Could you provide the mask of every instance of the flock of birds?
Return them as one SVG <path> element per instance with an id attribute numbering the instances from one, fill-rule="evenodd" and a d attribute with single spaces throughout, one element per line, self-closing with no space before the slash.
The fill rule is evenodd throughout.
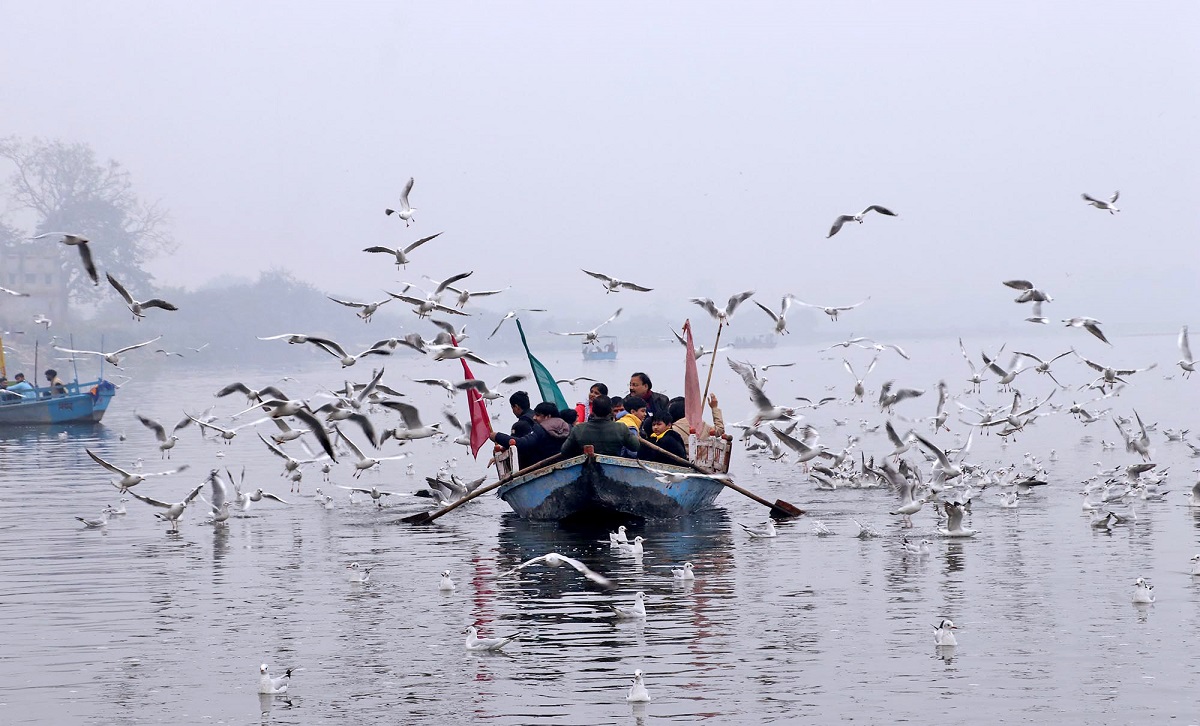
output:
<path id="1" fill-rule="evenodd" d="M 969 526 L 972 504 L 989 492 L 1000 507 L 1016 507 L 1046 483 L 1046 469 L 1028 454 L 1022 464 L 993 468 L 970 462 L 973 437 L 994 434 L 1006 441 L 1028 430 L 1042 415 L 1071 414 L 1083 428 L 1111 418 L 1131 459 L 1128 465 L 1098 472 L 1083 483 L 1083 509 L 1092 512 L 1091 526 L 1107 531 L 1136 521 L 1132 502 L 1165 497 L 1167 473 L 1155 471 L 1150 431 L 1135 409 L 1123 416 L 1115 412 L 1116 399 L 1139 375 L 1158 365 L 1119 366 L 1080 355 L 1073 345 L 1049 356 L 1014 350 L 1005 364 L 999 351 L 971 356 L 960 339 L 967 390 L 956 396 L 945 381 L 937 383 L 937 406 L 917 416 L 916 407 L 927 391 L 888 380 L 880 384 L 875 404 L 884 421 L 862 420 L 862 434 L 847 436 L 844 445 L 829 446 L 803 413 L 829 406 L 866 406 L 869 378 L 892 355 L 911 358 L 900 345 L 854 336 L 823 349 L 864 350 L 873 354 L 861 377 L 847 356 L 840 361 L 854 382 L 844 392 L 819 398 L 795 397 L 785 404 L 767 388 L 766 371 L 797 362 L 762 365 L 726 358 L 744 384 L 753 407 L 747 419 L 732 425 L 759 470 L 766 462 L 800 465 L 815 489 L 878 488 L 892 492 L 902 531 L 915 528 L 914 517 L 930 512 L 936 519 L 929 536 L 963 539 L 979 534 Z M 319 469 L 325 482 L 346 471 L 355 478 L 410 456 L 402 448 L 427 438 L 469 445 L 469 435 L 451 407 L 442 412 L 449 431 L 429 422 L 400 390 L 384 382 L 382 367 L 363 380 L 305 398 L 288 397 L 276 381 L 256 388 L 237 380 L 213 393 L 221 402 L 238 393 L 246 403 L 223 412 L 186 413 L 171 427 L 139 412 L 135 418 L 154 435 L 162 459 L 169 459 L 182 430 L 194 424 L 208 441 L 236 447 L 241 431 L 255 429 L 257 441 L 282 462 L 282 474 L 297 494 L 306 469 Z M 410 306 L 416 318 L 437 328 L 432 338 L 416 332 L 380 340 L 362 349 L 309 333 L 269 334 L 259 340 L 311 346 L 331 356 L 346 370 L 365 357 L 384 359 L 402 347 L 438 361 L 465 360 L 488 368 L 505 366 L 465 347 L 466 329 L 432 316 L 465 317 L 472 298 L 499 295 L 505 290 L 469 290 L 464 284 L 472 270 L 432 280 L 430 291 L 411 284 L 378 300 L 329 299 L 352 310 L 366 324 L 383 305 L 398 300 Z M 286 507 L 288 500 L 234 476 L 230 467 L 210 469 L 201 481 L 172 496 L 158 483 L 153 496 L 145 492 L 147 481 L 185 473 L 187 464 L 152 473 L 118 465 L 89 449 L 87 453 L 120 493 L 153 507 L 155 515 L 177 533 L 182 517 L 200 500 L 210 526 L 223 527 L 264 499 Z M 422 490 L 405 492 L 354 486 L 340 487 L 382 508 L 386 499 L 446 506 L 474 491 L 485 480 L 464 481 L 445 466 Z M 755 301 L 779 336 L 787 333 L 787 315 L 793 304 L 821 310 L 834 322 L 870 300 L 847 305 L 813 304 L 785 294 L 776 308 Z M 597 587 L 611 591 L 617 583 L 575 558 L 553 552 L 523 562 L 499 577 L 510 577 L 536 566 L 569 567 Z M 451 397 L 470 390 L 491 401 L 503 397 L 497 387 L 518 384 L 525 375 L 503 376 L 494 386 L 479 378 L 410 380 L 411 384 L 441 387 Z M 1050 295 L 1029 280 L 1006 280 L 1003 285 L 1019 292 L 1014 303 L 1031 306 L 1027 322 L 1045 325 Z M 690 299 L 723 328 L 756 292 L 748 290 L 731 295 L 723 306 L 708 297 Z M 138 322 L 152 310 L 168 312 L 178 309 L 164 299 L 137 300 L 111 273 L 105 277 Z M 100 284 L 89 241 L 82 233 L 37 235 L 76 248 L 89 278 Z M 485 639 L 474 623 L 466 629 L 465 651 L 498 651 L 521 639 L 524 632 Z M 405 246 L 366 248 L 363 252 L 388 254 L 399 270 L 408 267 L 416 251 L 440 236 L 434 233 Z M 608 541 L 617 556 L 642 557 L 647 539 L 619 528 Z M 64 353 L 97 356 L 117 367 L 127 355 L 158 341 L 161 336 L 108 352 L 56 347 Z M 653 288 L 584 269 L 607 293 L 651 293 Z M 612 605 L 614 619 L 646 619 L 646 593 L 638 590 L 631 602 Z M 883 206 L 871 205 L 859 213 L 838 216 L 828 234 L 834 237 L 849 222 L 863 223 L 866 215 L 899 216 Z M 265 663 L 260 668 L 260 694 L 286 693 L 293 670 L 274 678 Z M 1111 346 L 1097 319 L 1078 315 L 1061 321 Z M 124 496 L 117 506 L 105 506 L 98 518 L 76 517 L 86 528 L 103 529 L 113 517 L 126 515 Z M 957 408 L 957 421 L 971 430 L 965 441 L 952 446 L 938 441 Z M 956 625 L 942 616 L 933 627 L 937 647 L 954 648 Z M 415 222 L 409 178 L 397 208 L 384 210 L 411 225 Z M 1185 325 L 1177 338 L 1184 378 L 1196 368 Z M 622 314 L 621 308 L 591 329 L 557 333 L 597 344 L 600 330 Z M 632 703 L 650 701 L 642 671 L 636 670 L 626 698 Z M 748 537 L 755 540 L 781 536 L 772 520 L 762 525 L 740 524 Z M 904 536 L 900 546 L 908 556 L 928 556 L 932 541 Z M 1057 361 L 1074 359 L 1088 370 L 1088 379 L 1064 385 L 1068 371 Z M 1153 587 L 1138 577 L 1132 600 L 1141 604 L 1154 602 Z M 1050 382 L 1049 394 L 1031 399 L 1015 385 Z M 352 583 L 370 583 L 370 568 L 355 562 L 348 565 Z M 1087 204 L 1113 214 L 1118 193 L 1103 201 L 1084 194 Z M 672 578 L 686 582 L 697 578 L 691 562 L 672 569 Z M 992 404 L 983 400 L 983 383 L 994 382 L 1004 399 Z M 440 573 L 437 590 L 452 594 L 457 588 L 448 569 Z M 864 435 L 880 431 L 887 444 L 868 453 Z M 1057 391 L 1093 396 L 1083 403 L 1052 400 Z M 1200 448 L 1186 439 L 1187 431 L 1165 431 L 1170 441 L 1184 441 L 1200 457 Z M 695 476 L 646 467 L 667 482 Z M 529 309 L 508 311 L 487 337 L 494 338 L 506 321 Z M 815 521 L 812 532 L 819 537 L 833 534 L 827 523 Z M 335 499 L 317 489 L 316 502 L 334 508 Z M 859 524 L 858 537 L 880 536 L 871 525 Z M 1193 506 L 1200 507 L 1199 482 L 1188 492 Z M 847 427 L 849 417 L 832 417 L 833 427 Z M 1200 576 L 1200 555 L 1194 556 L 1192 573 Z M 382 453 L 389 439 L 396 453 Z"/>

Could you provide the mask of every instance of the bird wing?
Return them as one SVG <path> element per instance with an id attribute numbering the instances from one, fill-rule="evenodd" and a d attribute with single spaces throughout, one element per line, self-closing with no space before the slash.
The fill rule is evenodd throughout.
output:
<path id="1" fill-rule="evenodd" d="M 710 298 L 691 298 L 689 301 L 700 306 L 714 318 L 719 320 L 721 316 L 721 312 Z"/>
<path id="2" fill-rule="evenodd" d="M 1081 198 L 1090 203 L 1097 204 L 1103 203 L 1092 197 L 1086 193 L 1082 193 Z"/>
<path id="3" fill-rule="evenodd" d="M 142 302 L 141 304 L 143 308 L 150 307 L 171 311 L 177 311 L 178 307 L 175 305 L 159 298 L 152 298 Z"/>
<path id="4" fill-rule="evenodd" d="M 294 416 L 309 426 L 312 434 L 318 441 L 329 458 L 335 462 L 337 462 L 336 453 L 322 423 L 310 412 L 304 409 L 300 409 Z"/>
<path id="5" fill-rule="evenodd" d="M 845 368 L 852 376 L 855 379 L 856 383 L 860 380 L 848 360 L 843 359 L 843 363 Z"/>
<path id="6" fill-rule="evenodd" d="M 174 505 L 142 495 L 131 490 L 127 493 L 135 498 L 148 504 L 161 508 L 168 509 Z"/>
<path id="7" fill-rule="evenodd" d="M 756 292 L 753 290 L 748 290 L 735 294 L 728 299 L 725 311 L 727 317 L 731 317 L 740 304 L 752 296 Z"/>
<path id="8" fill-rule="evenodd" d="M 331 297 L 332 296 L 326 296 L 331 300 L 342 305 L 354 308 L 362 308 L 367 307 L 365 303 L 346 301 Z"/>
<path id="9" fill-rule="evenodd" d="M 259 432 L 258 436 L 270 451 L 279 457 L 290 461 L 293 458 L 285 452 L 283 450 L 267 439 L 263 437 Z"/>
<path id="10" fill-rule="evenodd" d="M 888 420 L 885 424 L 885 431 L 890 442 L 896 447 L 901 447 L 904 443 L 898 435 L 893 426 L 891 420 Z"/>
<path id="11" fill-rule="evenodd" d="M 146 427 L 154 431 L 158 441 L 165 442 L 167 437 L 164 427 L 156 421 L 140 414 L 135 414 L 136 418 Z"/>
<path id="12" fill-rule="evenodd" d="M 127 304 L 132 306 L 135 302 L 131 295 L 126 290 L 110 273 L 106 273 L 106 277 L 110 284 L 119 294 L 123 298 Z"/>
<path id="13" fill-rule="evenodd" d="M 780 318 L 775 312 L 758 301 L 754 301 L 756 305 L 766 313 L 770 317 L 773 322 L 778 322 Z"/>
<path id="14" fill-rule="evenodd" d="M 200 493 L 204 486 L 204 483 L 199 484 L 183 499 L 182 503 L 186 504 L 190 504 Z"/>
<path id="15" fill-rule="evenodd" d="M 1082 327 L 1096 337 L 1107 344 L 1111 345 L 1111 344 L 1104 335 L 1096 323 L 1089 322 L 1085 322 Z"/>
<path id="16" fill-rule="evenodd" d="M 645 292 L 653 291 L 652 289 L 641 286 L 633 283 L 621 281 L 616 281 L 619 286 L 628 289 L 636 291 Z"/>
<path id="17" fill-rule="evenodd" d="M 339 436 L 342 442 L 346 444 L 357 457 L 359 460 L 363 460 L 367 458 L 356 444 L 341 432 L 339 427 L 334 426 L 335 430 Z"/>
<path id="18" fill-rule="evenodd" d="M 617 281 L 615 279 L 603 274 L 589 271 L 581 268 L 582 271 L 586 274 L 596 279 L 604 281 L 607 283 L 612 283 Z"/>
<path id="19" fill-rule="evenodd" d="M 404 248 L 403 252 L 406 254 L 411 252 L 420 246 L 434 239 L 442 234 L 441 232 L 435 234 L 418 240 Z M 406 196 L 402 197 L 402 202 L 407 206 Z M 410 184 L 409 188 L 411 188 L 411 179 Z"/>
<path id="20" fill-rule="evenodd" d="M 750 394 L 751 398 L 759 411 L 766 411 L 772 409 L 773 405 L 769 399 L 758 385 L 751 381 L 745 381 Z"/>
<path id="21" fill-rule="evenodd" d="M 1115 203 L 1118 199 L 1120 193 L 1118 189 L 1117 191 L 1114 191 L 1113 195 L 1110 197 L 1109 202 L 1110 204 Z"/>
<path id="22" fill-rule="evenodd" d="M 832 309 L 840 311 L 847 311 L 858 307 L 867 302 L 871 298 L 867 298 L 867 299 L 855 304 L 847 306 L 836 307 Z"/>
<path id="23" fill-rule="evenodd" d="M 77 245 L 81 258 L 82 262 L 87 273 L 92 280 L 94 284 L 98 285 L 98 274 L 91 254 L 89 245 L 87 241 L 83 241 Z"/>
<path id="24" fill-rule="evenodd" d="M 312 344 L 324 351 L 339 358 L 343 358 L 347 357 L 346 351 L 336 342 L 330 339 L 315 337 L 310 337 L 305 341 Z"/>
<path id="25" fill-rule="evenodd" d="M 361 413 L 352 413 L 348 415 L 346 420 L 350 420 L 359 425 L 369 442 L 378 449 L 378 439 L 376 431 L 370 419 Z"/>
<path id="26" fill-rule="evenodd" d="M 394 255 L 397 253 L 397 250 L 395 249 L 383 246 L 371 246 L 373 247 L 364 248 L 363 251 L 373 253 L 386 253 Z"/>
<path id="27" fill-rule="evenodd" d="M 1090 367 L 1098 372 L 1104 373 L 1105 367 L 1102 365 L 1094 362 L 1087 359 L 1072 349 L 1072 353 L 1073 351 L 1077 357 Z"/>
<path id="28" fill-rule="evenodd" d="M 794 451 L 803 455 L 811 452 L 812 448 L 803 442 L 787 434 L 772 424 L 771 428 L 773 432 L 777 437 L 779 441 Z"/>
<path id="29" fill-rule="evenodd" d="M 1040 365 L 1044 365 L 1045 361 L 1035 355 L 1029 353 L 1018 351 L 1014 351 L 1015 355 L 1022 356 L 1029 358 L 1035 361 Z"/>
<path id="30" fill-rule="evenodd" d="M 561 555 L 559 555 L 560 559 L 590 580 L 604 587 L 611 587 L 612 583 L 609 579 L 602 576 L 588 568 L 581 562 L 572 558 Z"/>
<path id="31" fill-rule="evenodd" d="M 854 215 L 839 215 L 833 224 L 827 237 L 827 239 L 832 237 L 840 231 L 845 222 L 854 220 Z"/>
<path id="32" fill-rule="evenodd" d="M 878 356 L 874 357 L 869 365 L 865 375 L 864 374 L 864 379 L 872 372 L 878 361 Z"/>
<path id="33" fill-rule="evenodd" d="M 160 335 L 155 338 L 144 342 L 132 345 L 113 351 L 112 355 L 116 355 L 122 353 L 142 347 L 143 347 L 159 340 L 162 336 Z"/>
<path id="34" fill-rule="evenodd" d="M 406 428 L 415 429 L 422 427 L 419 411 L 415 406 L 404 402 L 394 401 L 390 401 L 383 404 L 387 407 L 399 412 L 404 421 Z M 427 381 L 414 381 L 417 382 L 429 382 Z"/>
<path id="35" fill-rule="evenodd" d="M 1002 282 L 1002 284 L 1011 288 L 1021 290 L 1032 290 L 1034 287 L 1030 281 L 1024 280 L 1010 280 Z"/>
<path id="36" fill-rule="evenodd" d="M 898 216 L 896 213 L 880 205 L 871 205 L 864 209 L 862 213 L 864 215 L 869 212 L 874 211 L 880 214 L 888 216 Z"/>
<path id="37" fill-rule="evenodd" d="M 948 469 L 952 466 L 945 452 L 930 441 L 919 434 L 914 432 L 915 439 L 924 446 L 933 454 L 937 457 L 939 463 L 943 469 Z"/>
<path id="38" fill-rule="evenodd" d="M 592 332 L 598 331 L 602 327 L 618 318 L 624 308 L 619 308 L 615 313 L 591 331 Z"/>
<path id="39" fill-rule="evenodd" d="M 440 295 L 446 290 L 448 285 L 470 276 L 474 271 L 469 271 L 464 273 L 459 273 L 443 280 L 438 284 L 433 293 L 433 297 L 436 297 Z"/>
<path id="40" fill-rule="evenodd" d="M 415 181 L 413 177 L 410 177 L 400 195 L 400 200 L 402 207 L 406 209 L 410 208 L 408 197 Z"/>
<path id="41" fill-rule="evenodd" d="M 103 467 L 113 473 L 126 477 L 130 476 L 130 473 L 113 465 L 101 458 L 89 449 L 85 449 L 86 453 L 95 461 Z"/>
<path id="42" fill-rule="evenodd" d="M 1194 360 L 1190 348 L 1188 330 L 1188 326 L 1184 325 L 1181 329 L 1178 338 L 1178 346 L 1184 361 L 1191 362 Z"/>

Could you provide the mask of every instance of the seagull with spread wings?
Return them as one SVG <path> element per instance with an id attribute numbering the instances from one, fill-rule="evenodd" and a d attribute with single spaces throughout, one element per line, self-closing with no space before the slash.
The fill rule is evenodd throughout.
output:
<path id="1" fill-rule="evenodd" d="M 177 306 L 159 298 L 153 298 L 142 301 L 134 299 L 127 291 L 110 273 L 106 273 L 107 279 L 112 287 L 117 291 L 133 314 L 135 320 L 140 321 L 144 316 L 144 309 L 149 308 L 157 308 L 168 311 L 178 311 Z"/>
<path id="2" fill-rule="evenodd" d="M 820 310 L 829 316 L 831 320 L 836 322 L 840 313 L 854 309 L 869 301 L 870 297 L 856 304 L 845 306 L 827 306 L 807 303 L 799 300 L 793 300 L 798 304 Z"/>
<path id="3" fill-rule="evenodd" d="M 1062 322 L 1068 327 L 1076 327 L 1084 329 L 1103 342 L 1112 346 L 1099 327 L 1102 323 L 1094 318 L 1082 316 L 1065 319 Z"/>
<path id="4" fill-rule="evenodd" d="M 754 290 L 747 290 L 731 296 L 728 300 L 724 309 L 718 308 L 715 302 L 708 298 L 690 298 L 689 301 L 698 305 L 722 326 L 728 324 L 737 308 L 754 294 Z"/>
<path id="5" fill-rule="evenodd" d="M 619 308 L 616 312 L 603 322 L 592 329 L 587 331 L 582 331 L 561 333 L 550 331 L 553 334 L 563 336 L 584 336 L 583 344 L 588 345 L 597 345 L 599 338 L 599 329 L 616 319 L 621 313 L 624 308 Z"/>
<path id="6" fill-rule="evenodd" d="M 345 306 L 358 309 L 357 316 L 361 318 L 364 322 L 369 323 L 374 313 L 383 305 L 393 300 L 392 296 L 379 301 L 366 303 L 351 301 L 347 301 L 327 296 L 331 300 Z"/>
<path id="7" fill-rule="evenodd" d="M 178 532 L 178 521 L 188 506 L 201 492 L 207 480 L 192 490 L 184 499 L 175 503 L 168 503 L 130 491 L 129 494 L 139 500 L 156 507 L 166 510 L 162 513 L 155 513 L 156 517 L 163 521 L 171 522 L 173 532 Z"/>
<path id="8" fill-rule="evenodd" d="M 327 353 L 339 359 L 343 368 L 354 365 L 360 358 L 370 355 L 390 355 L 392 351 L 374 346 L 354 355 L 349 355 L 341 345 L 331 339 L 308 336 L 305 342 L 311 343 Z"/>
<path id="9" fill-rule="evenodd" d="M 358 458 L 354 463 L 355 471 L 353 475 L 356 478 L 361 477 L 362 473 L 367 470 L 379 465 L 383 461 L 404 459 L 408 457 L 407 453 L 384 457 L 369 457 L 364 454 L 361 449 L 354 444 L 354 442 L 342 433 L 339 428 L 335 427 L 340 439 L 351 451 Z M 385 432 L 384 439 L 387 436 Z"/>
<path id="10" fill-rule="evenodd" d="M 857 214 L 844 214 L 837 217 L 830 230 L 827 239 L 832 237 L 840 231 L 845 223 L 853 221 L 862 224 L 864 220 L 865 215 L 872 211 L 887 216 L 898 216 L 897 214 L 884 207 L 877 205 L 870 205 L 861 212 Z"/>
<path id="11" fill-rule="evenodd" d="M 788 333 L 786 326 L 786 314 L 794 299 L 792 295 L 784 295 L 781 301 L 780 313 L 776 313 L 772 310 L 759 302 L 755 301 L 755 304 L 767 314 L 772 320 L 774 324 L 774 332 L 781 335 Z"/>
<path id="12" fill-rule="evenodd" d="M 422 245 L 440 236 L 441 232 L 421 239 L 405 247 L 390 248 L 385 246 L 374 246 L 366 248 L 362 251 L 373 253 L 386 253 L 394 256 L 397 268 L 407 265 L 410 261 L 408 255 Z"/>
<path id="13" fill-rule="evenodd" d="M 612 277 L 599 273 L 589 271 L 581 268 L 584 273 L 605 283 L 606 293 L 620 292 L 621 289 L 627 289 L 642 292 L 648 292 L 653 290 L 630 282 L 622 281 Z"/>
<path id="14" fill-rule="evenodd" d="M 186 416 L 173 427 L 170 435 L 167 434 L 163 425 L 156 421 L 140 414 L 134 413 L 138 420 L 145 426 L 155 432 L 156 437 L 159 442 L 159 448 L 162 453 L 164 458 L 170 458 L 170 451 L 179 439 L 174 433 L 190 424 L 194 419 L 190 416 Z"/>
<path id="15" fill-rule="evenodd" d="M 1188 326 L 1184 325 L 1181 329 L 1178 338 L 1178 345 L 1182 357 L 1177 364 L 1181 367 L 1184 372 L 1184 378 L 1190 378 L 1190 376 L 1195 370 L 1195 362 L 1190 347 L 1188 332 Z"/>
<path id="16" fill-rule="evenodd" d="M 520 564 L 500 576 L 500 578 L 508 577 L 525 568 L 535 565 L 542 564 L 552 567 L 559 567 L 566 565 L 571 567 L 591 581 L 605 588 L 611 588 L 615 585 L 610 579 L 593 571 L 578 560 L 556 553 L 552 552 L 545 555 L 531 559 Z"/>
<path id="17" fill-rule="evenodd" d="M 120 369 L 119 363 L 121 354 L 143 347 L 159 340 L 162 336 L 160 335 L 153 339 L 140 343 L 124 347 L 110 353 L 95 351 L 68 349 L 55 345 L 53 349 L 63 352 L 77 354 L 88 354 L 101 356 L 105 361 Z"/>
<path id="18" fill-rule="evenodd" d="M 86 272 L 95 285 L 99 285 L 98 274 L 91 253 L 88 239 L 81 235 L 69 233 L 45 233 L 29 238 L 33 240 L 38 240 L 56 237 L 58 242 L 70 246 L 75 246 L 78 250 Z"/>
<path id="19" fill-rule="evenodd" d="M 1090 205 L 1098 209 L 1108 211 L 1111 215 L 1121 210 L 1114 206 L 1119 197 L 1119 190 L 1114 192 L 1107 201 L 1096 199 L 1086 193 L 1081 194 L 1082 199 Z"/>
<path id="20" fill-rule="evenodd" d="M 186 464 L 169 471 L 148 474 L 132 473 L 118 467 L 103 459 L 90 450 L 85 448 L 85 452 L 97 463 L 109 471 L 121 477 L 112 484 L 123 493 L 132 487 L 151 477 L 170 475 L 184 471 L 188 468 Z"/>

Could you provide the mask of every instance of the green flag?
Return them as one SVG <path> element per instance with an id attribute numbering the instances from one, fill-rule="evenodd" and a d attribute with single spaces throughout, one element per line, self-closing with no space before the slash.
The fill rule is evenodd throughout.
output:
<path id="1" fill-rule="evenodd" d="M 538 359 L 533 356 L 529 349 L 524 332 L 519 319 L 514 317 L 524 347 L 526 352 L 543 401 L 553 402 L 560 411 L 569 408 L 567 403 L 553 376 Z"/>

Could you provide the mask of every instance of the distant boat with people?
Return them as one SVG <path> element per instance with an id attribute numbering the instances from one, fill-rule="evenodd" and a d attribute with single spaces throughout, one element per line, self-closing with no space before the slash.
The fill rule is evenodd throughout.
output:
<path id="1" fill-rule="evenodd" d="M 615 336 L 599 336 L 597 343 L 584 343 L 582 349 L 582 356 L 585 361 L 612 360 L 617 360 L 617 340 Z"/>
<path id="2" fill-rule="evenodd" d="M 103 379 L 101 374 L 96 380 L 82 383 L 77 380 L 65 383 L 57 392 L 48 386 L 35 386 L 22 392 L 10 391 L 0 387 L 0 426 L 37 425 L 73 423 L 95 423 L 100 421 L 116 391 L 116 385 Z M 0 341 L 0 371 L 3 366 L 3 341 Z"/>
<path id="3" fill-rule="evenodd" d="M 738 337 L 732 342 L 733 347 L 741 349 L 772 349 L 776 347 L 777 343 L 777 336 L 773 334 L 766 334 L 750 337 Z"/>

